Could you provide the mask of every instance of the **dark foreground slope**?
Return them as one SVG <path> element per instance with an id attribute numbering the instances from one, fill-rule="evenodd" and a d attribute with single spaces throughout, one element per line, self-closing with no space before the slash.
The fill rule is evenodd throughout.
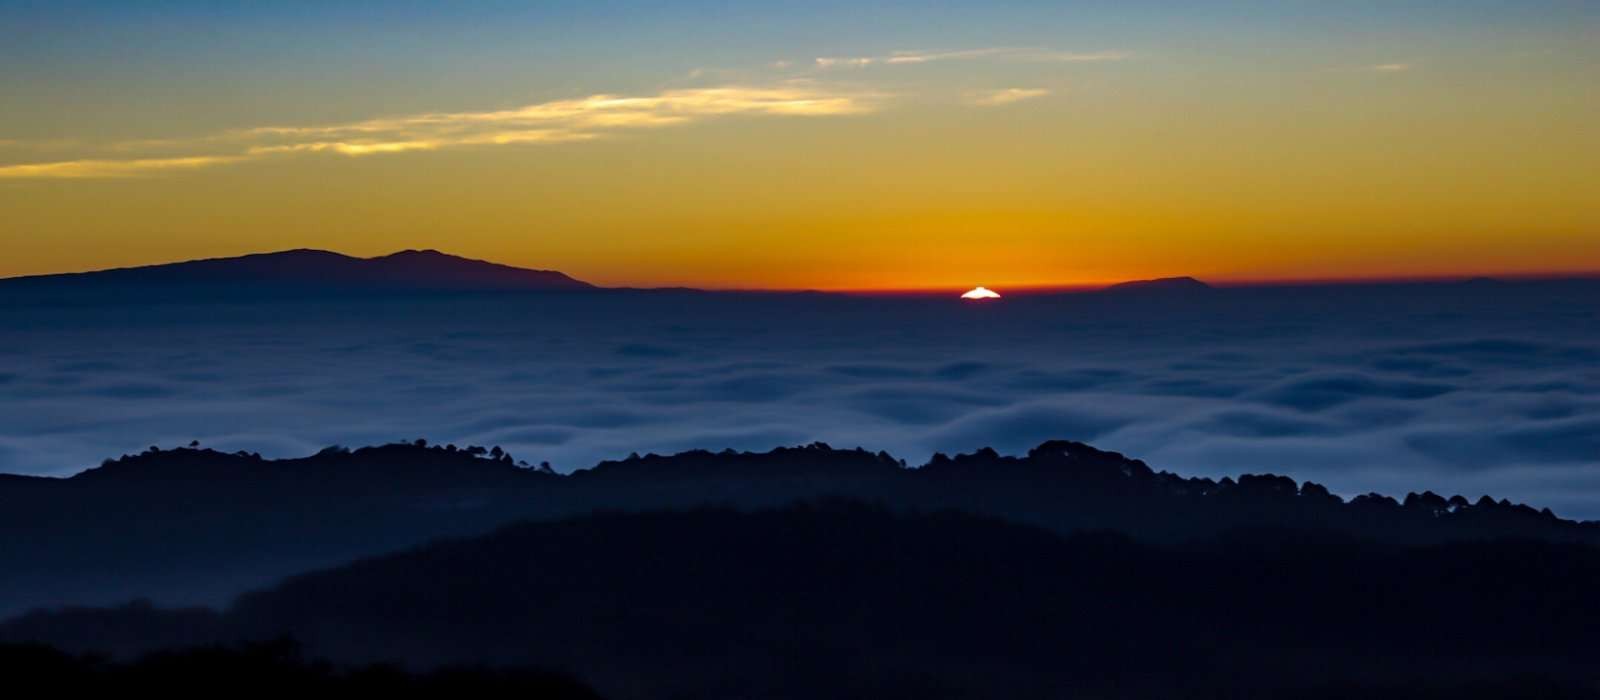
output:
<path id="1" fill-rule="evenodd" d="M 257 697 L 289 693 L 313 693 L 322 698 L 334 693 L 350 693 L 362 696 L 427 694 L 436 697 L 449 695 L 464 697 L 517 697 L 529 700 L 590 700 L 599 696 L 579 682 L 560 674 L 524 669 L 450 668 L 415 674 L 391 665 L 344 667 L 306 660 L 291 639 L 234 646 L 157 652 L 132 661 L 114 661 L 101 656 L 68 654 L 45 646 L 28 644 L 0 645 L 0 676 L 11 689 L 48 689 L 52 695 L 76 696 L 101 695 L 130 695 L 195 696 L 239 693 Z"/>
<path id="2" fill-rule="evenodd" d="M 841 497 L 883 504 L 893 509 L 950 509 L 1002 518 L 1066 534 L 1088 530 L 1121 532 L 1146 543 L 1180 544 L 1238 529 L 1326 532 L 1398 546 L 1512 538 L 1600 544 L 1600 525 L 1562 520 L 1549 512 L 1496 500 L 1413 494 L 1401 501 L 1371 494 L 1346 501 L 1316 485 L 1270 475 L 1211 481 L 1157 472 L 1142 462 L 1073 442 L 1049 442 L 1017 458 L 982 450 L 909 469 L 889 455 L 815 445 L 756 454 L 696 452 L 609 462 L 565 477 L 473 449 L 402 444 L 354 450 L 331 449 L 311 457 L 281 461 L 200 449 L 157 450 L 116 460 L 68 479 L 0 478 L 0 616 L 39 606 L 114 603 L 145 597 L 164 604 L 218 604 L 283 577 L 450 536 L 473 536 L 513 521 L 574 516 L 597 509 L 645 510 L 699 506 L 774 507 L 817 497 Z"/>
<path id="3" fill-rule="evenodd" d="M 292 635 L 313 655 L 351 664 L 398 660 L 423 668 L 464 663 L 559 668 L 573 673 L 615 698 L 1014 697 L 1429 697 L 1595 697 L 1600 603 L 1590 589 L 1600 577 L 1600 551 L 1587 545 L 1515 540 L 1404 546 L 1323 533 L 1235 531 L 1178 544 L 1151 544 L 1113 533 L 1060 534 L 996 519 L 947 512 L 898 514 L 877 507 L 831 502 L 756 512 L 711 509 L 641 514 L 600 514 L 548 523 L 529 523 L 302 576 L 240 599 L 220 613 L 129 608 L 32 614 L 0 626 L 0 639 L 133 653 L 164 645 L 195 645 Z"/>

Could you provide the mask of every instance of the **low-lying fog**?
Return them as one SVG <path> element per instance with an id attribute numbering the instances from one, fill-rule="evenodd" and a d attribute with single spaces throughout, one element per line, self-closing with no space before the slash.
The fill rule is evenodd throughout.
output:
<path id="1" fill-rule="evenodd" d="M 549 461 L 563 472 L 634 452 L 770 447 L 815 441 L 887 450 L 917 465 L 935 451 L 1022 450 L 1047 438 L 1074 438 L 1142 458 L 1157 468 L 1204 476 L 1269 471 L 1319 481 L 1342 493 L 1421 490 L 1502 497 L 1551 507 L 1564 516 L 1600 517 L 1600 301 L 1568 288 L 1504 288 L 1493 283 L 1425 287 L 1221 290 L 1195 297 L 1117 299 L 1093 295 L 1023 297 L 973 304 L 954 299 L 678 293 L 437 297 L 429 299 L 0 309 L 0 472 L 67 475 L 123 453 L 199 440 L 208 447 L 300 456 L 331 444 L 361 445 L 406 439 L 502 446 L 524 461 Z"/>

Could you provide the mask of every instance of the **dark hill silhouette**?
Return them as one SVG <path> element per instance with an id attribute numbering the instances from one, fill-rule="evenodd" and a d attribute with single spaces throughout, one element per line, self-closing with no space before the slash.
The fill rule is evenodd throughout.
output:
<path id="1" fill-rule="evenodd" d="M 843 501 L 754 512 L 712 509 L 636 514 L 600 514 L 553 522 L 516 524 L 483 537 L 448 541 L 290 579 L 271 589 L 243 596 L 221 613 L 155 610 L 146 606 L 31 614 L 0 626 L 0 639 L 127 653 L 148 651 L 153 640 L 192 646 L 293 636 L 314 656 L 345 663 L 400 661 L 418 668 L 465 663 L 562 668 L 614 698 L 1015 697 L 1511 697 L 1595 697 L 1592 661 L 1600 651 L 1600 600 L 1588 590 L 1600 574 L 1600 550 L 1587 545 L 1512 541 L 1403 546 L 1350 537 L 1279 529 L 1230 531 L 1180 544 L 1155 544 L 1108 532 L 1061 534 L 997 519 L 950 512 L 901 514 Z"/>
<path id="2" fill-rule="evenodd" d="M 1129 281 L 1112 285 L 1104 289 L 1102 293 L 1122 295 L 1133 294 L 1186 294 L 1201 293 L 1214 289 L 1209 285 L 1193 277 L 1184 276 L 1157 279 Z"/>
<path id="3" fill-rule="evenodd" d="M 383 293 L 404 292 L 569 291 L 593 289 L 591 285 L 555 271 L 526 269 L 450 255 L 434 250 L 409 250 L 372 258 L 359 258 L 327 251 L 303 249 L 88 272 L 0 279 L 0 294 L 52 293 L 93 300 L 134 293 L 142 299 L 176 297 L 200 300 L 218 295 L 288 296 L 333 292 Z"/>
<path id="4" fill-rule="evenodd" d="M 953 457 L 939 455 L 915 470 L 887 454 L 814 445 L 756 453 L 694 451 L 671 456 L 650 455 L 609 462 L 565 476 L 516 462 L 508 455 L 479 447 L 398 444 L 358 449 L 330 448 L 310 457 L 279 460 L 193 448 L 153 450 L 112 460 L 70 478 L 0 477 L 0 611 L 0 616 L 43 605 L 108 604 L 144 596 L 166 603 L 215 603 L 281 577 L 450 536 L 470 536 L 519 519 L 569 517 L 597 509 L 646 510 L 719 504 L 745 508 L 778 506 L 829 495 L 877 502 L 898 510 L 952 509 L 993 516 L 1058 532 L 1115 531 L 1152 543 L 1179 544 L 1241 528 L 1321 531 L 1403 545 L 1513 538 L 1600 544 L 1600 524 L 1564 521 L 1548 511 L 1491 499 L 1414 493 L 1400 500 L 1374 494 L 1343 500 L 1318 485 L 1266 474 L 1216 480 L 1157 472 L 1142 462 L 1075 442 L 1055 441 L 1013 458 L 987 449 Z"/>
<path id="5" fill-rule="evenodd" d="M 276 640 L 238 646 L 158 652 L 130 662 L 116 662 L 90 655 L 72 655 L 40 645 L 0 645 L 0 673 L 10 688 L 48 688 L 51 694 L 73 696 L 110 695 L 196 696 L 216 693 L 219 689 L 249 687 L 249 695 L 262 697 L 293 693 L 313 693 L 313 697 L 328 697 L 335 693 L 374 697 L 411 697 L 413 693 L 436 697 L 518 697 L 533 700 L 591 700 L 599 696 L 574 679 L 559 674 L 523 669 L 454 668 L 419 674 L 384 664 L 346 669 L 305 659 L 291 640 Z"/>

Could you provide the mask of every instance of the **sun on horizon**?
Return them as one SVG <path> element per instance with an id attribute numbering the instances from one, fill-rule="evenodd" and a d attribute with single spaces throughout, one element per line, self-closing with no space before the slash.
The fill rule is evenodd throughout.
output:
<path id="1" fill-rule="evenodd" d="M 982 286 L 979 286 L 962 294 L 961 298 L 965 300 L 991 300 L 1001 298 L 1001 295 Z"/>

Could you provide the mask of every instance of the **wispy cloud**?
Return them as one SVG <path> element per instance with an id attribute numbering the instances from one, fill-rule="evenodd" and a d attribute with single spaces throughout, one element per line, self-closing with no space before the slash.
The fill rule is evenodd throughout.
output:
<path id="1" fill-rule="evenodd" d="M 1021 62 L 1089 63 L 1119 61 L 1131 58 L 1133 54 L 1124 51 L 1075 52 L 1038 48 L 994 47 L 951 51 L 898 51 L 885 55 L 844 57 L 819 57 L 812 60 L 815 66 L 822 69 L 841 68 L 856 68 L 877 65 L 912 65 L 943 61 L 988 59 Z"/>
<path id="2" fill-rule="evenodd" d="M 132 177 L 289 154 L 322 153 L 356 156 L 435 150 L 456 147 L 573 142 L 596 139 L 617 131 L 657 128 L 725 116 L 744 115 L 815 117 L 861 114 L 879 109 L 884 96 L 866 91 L 830 88 L 811 81 L 791 81 L 769 86 L 725 86 L 667 90 L 653 95 L 633 96 L 602 94 L 575 99 L 543 102 L 506 110 L 425 113 L 326 125 L 268 125 L 203 136 L 187 141 L 139 141 L 111 145 L 114 150 L 133 152 L 152 147 L 216 150 L 230 145 L 237 151 L 161 158 L 96 159 L 0 165 L 0 178 L 81 178 Z"/>
<path id="3" fill-rule="evenodd" d="M 242 161 L 248 156 L 234 155 L 230 156 L 197 156 L 166 158 L 150 158 L 119 160 L 88 159 L 0 166 L 0 179 L 31 179 L 35 178 L 72 179 L 130 177 L 177 170 L 189 170 Z"/>
<path id="4" fill-rule="evenodd" d="M 870 65 L 874 63 L 882 62 L 882 58 L 868 57 L 818 57 L 814 59 L 814 64 L 820 68 L 853 67 L 860 67 Z"/>
<path id="5" fill-rule="evenodd" d="M 246 151 L 247 155 L 257 156 L 286 153 L 309 153 L 330 152 L 352 156 L 358 156 L 424 150 L 433 150 L 440 147 L 440 143 L 436 141 L 397 141 L 352 143 L 337 141 L 314 141 L 314 142 L 252 147 Z"/>
<path id="6" fill-rule="evenodd" d="M 1386 63 L 1369 66 L 1370 70 L 1382 73 L 1394 73 L 1405 72 L 1411 70 L 1413 66 L 1407 63 Z"/>
<path id="7" fill-rule="evenodd" d="M 1043 88 L 1013 88 L 970 93 L 967 98 L 972 104 L 980 106 L 998 106 L 1043 97 L 1050 94 L 1050 90 Z"/>

